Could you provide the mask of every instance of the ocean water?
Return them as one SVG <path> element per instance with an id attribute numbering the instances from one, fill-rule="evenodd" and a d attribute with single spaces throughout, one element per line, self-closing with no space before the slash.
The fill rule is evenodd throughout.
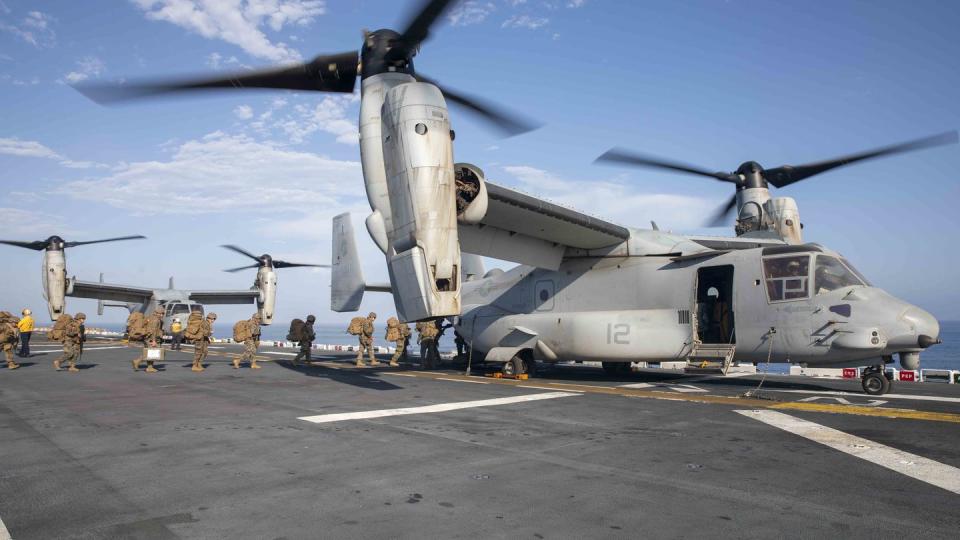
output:
<path id="1" fill-rule="evenodd" d="M 921 353 L 921 368 L 936 369 L 960 369 L 960 321 L 941 321 L 940 339 L 944 342 Z M 325 324 L 315 325 L 316 343 L 340 345 L 357 345 L 357 338 L 346 333 L 346 326 Z M 278 323 L 262 328 L 262 340 L 284 340 L 288 329 L 287 325 Z M 447 331 L 441 339 L 440 350 L 443 352 L 455 350 L 452 331 Z M 379 325 L 375 334 L 375 344 L 384 347 L 393 345 L 384 339 L 385 327 Z M 214 336 L 224 338 L 230 337 L 232 326 L 216 325 Z M 124 324 L 100 324 L 94 323 L 92 326 L 113 331 L 124 332 Z M 790 367 L 785 364 L 770 364 L 769 373 L 787 373 Z M 416 346 L 414 333 L 412 344 Z M 760 370 L 766 369 L 761 365 Z"/>

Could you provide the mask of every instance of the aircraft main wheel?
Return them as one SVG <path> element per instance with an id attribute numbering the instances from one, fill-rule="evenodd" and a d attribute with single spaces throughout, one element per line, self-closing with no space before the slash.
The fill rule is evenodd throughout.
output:
<path id="1" fill-rule="evenodd" d="M 877 372 L 871 372 L 864 375 L 862 379 L 862 386 L 865 392 L 870 395 L 881 395 L 887 392 L 890 387 L 890 382 L 883 373 Z"/>
<path id="2" fill-rule="evenodd" d="M 512 359 L 504 363 L 502 370 L 503 375 L 514 376 L 519 375 L 525 372 L 524 360 L 518 356 L 514 356 Z"/>
<path id="3" fill-rule="evenodd" d="M 523 373 L 525 373 L 530 377 L 534 377 L 536 370 L 536 362 L 533 358 L 528 358 L 523 360 Z"/>

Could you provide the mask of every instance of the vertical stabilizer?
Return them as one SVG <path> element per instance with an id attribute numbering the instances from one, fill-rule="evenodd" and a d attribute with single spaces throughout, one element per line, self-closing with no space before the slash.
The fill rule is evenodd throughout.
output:
<path id="1" fill-rule="evenodd" d="M 175 289 L 174 278 L 172 275 L 171 277 L 169 277 L 168 285 L 168 289 L 172 290 Z"/>
<path id="2" fill-rule="evenodd" d="M 349 213 L 344 213 L 333 217 L 332 235 L 332 252 L 331 301 L 331 309 L 336 312 L 345 312 L 358 310 L 364 294 L 365 285 L 355 240 L 351 218 Z"/>

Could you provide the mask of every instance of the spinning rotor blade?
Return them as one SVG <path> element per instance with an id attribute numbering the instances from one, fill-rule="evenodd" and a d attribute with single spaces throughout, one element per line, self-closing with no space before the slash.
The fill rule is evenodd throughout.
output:
<path id="1" fill-rule="evenodd" d="M 708 177 L 727 182 L 740 183 L 736 175 L 720 172 L 713 172 L 672 161 L 640 155 L 618 148 L 613 148 L 597 158 L 594 163 L 616 163 L 662 169 Z"/>
<path id="2" fill-rule="evenodd" d="M 446 99 L 462 106 L 477 114 L 509 136 L 516 135 L 537 129 L 541 126 L 513 113 L 509 113 L 500 107 L 475 97 L 471 97 L 449 90 L 430 78 L 417 74 L 416 77 L 418 81 L 435 85 L 440 89 Z"/>
<path id="3" fill-rule="evenodd" d="M 719 207 L 711 214 L 709 219 L 704 222 L 704 227 L 721 227 L 726 225 L 729 215 L 734 209 L 737 203 L 736 194 L 733 194 L 728 200 L 725 205 Z"/>
<path id="4" fill-rule="evenodd" d="M 292 263 L 284 261 L 274 260 L 273 262 L 274 268 L 281 268 L 304 267 L 311 267 L 330 268 L 330 265 L 326 264 L 314 264 L 296 263 Z"/>
<path id="5" fill-rule="evenodd" d="M 30 242 L 7 240 L 0 240 L 0 244 L 4 244 L 39 251 L 41 251 L 45 249 L 47 245 L 47 241 L 36 241 Z"/>
<path id="6" fill-rule="evenodd" d="M 65 242 L 63 247 L 72 247 L 84 245 L 109 242 L 129 240 L 138 239 L 146 239 L 146 237 L 141 235 L 131 235 L 133 236 L 128 236 L 111 238 L 91 241 L 83 241 Z"/>
<path id="7" fill-rule="evenodd" d="M 412 49 L 416 48 L 420 43 L 428 38 L 430 29 L 442 15 L 454 0 L 427 0 L 413 18 L 409 22 L 402 34 L 402 38 L 407 48 Z"/>
<path id="8" fill-rule="evenodd" d="M 261 257 L 256 256 L 245 250 L 237 246 L 233 245 L 222 245 L 221 247 L 231 250 L 242 255 L 246 256 L 259 262 Z M 250 267 L 256 267 L 256 265 Z M 248 268 L 247 266 L 242 268 Z"/>
<path id="9" fill-rule="evenodd" d="M 358 51 L 351 51 L 339 54 L 318 56 L 309 62 L 285 67 L 244 72 L 213 78 L 144 81 L 127 84 L 90 84 L 76 85 L 76 89 L 93 101 L 103 104 L 178 92 L 197 90 L 259 88 L 264 89 L 283 89 L 328 92 L 352 93 L 356 82 L 358 61 Z"/>
<path id="10" fill-rule="evenodd" d="M 248 269 L 257 268 L 261 265 L 258 264 L 255 264 L 251 265 L 239 267 L 223 270 L 226 272 L 236 272 Z"/>
<path id="11" fill-rule="evenodd" d="M 906 152 L 949 144 L 958 143 L 958 131 L 952 131 L 907 142 L 820 162 L 796 166 L 787 165 L 765 171 L 764 176 L 769 183 L 780 188 L 832 169 L 865 160 Z"/>

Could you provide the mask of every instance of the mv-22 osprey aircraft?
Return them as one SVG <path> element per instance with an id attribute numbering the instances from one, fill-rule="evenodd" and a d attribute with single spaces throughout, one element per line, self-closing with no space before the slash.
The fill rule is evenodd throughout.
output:
<path id="1" fill-rule="evenodd" d="M 916 367 L 921 350 L 938 342 L 939 325 L 931 315 L 870 286 L 839 254 L 819 245 L 802 243 L 798 209 L 791 198 L 771 198 L 767 184 L 784 185 L 850 162 L 946 141 L 937 139 L 814 165 L 766 171 L 750 161 L 733 174 L 711 176 L 735 184 L 739 218 L 736 238 L 690 237 L 654 230 L 629 229 L 487 182 L 480 167 L 453 161 L 453 138 L 446 100 L 463 105 L 514 135 L 532 127 L 478 101 L 443 88 L 415 71 L 412 59 L 451 0 L 432 0 L 424 3 L 402 32 L 386 29 L 365 33 L 362 50 L 320 57 L 304 64 L 215 78 L 80 86 L 80 91 L 100 103 L 191 90 L 262 88 L 351 93 L 361 77 L 360 148 L 365 186 L 372 213 L 366 218 L 367 231 L 385 255 L 398 316 L 403 322 L 453 317 L 459 331 L 487 361 L 502 362 L 506 371 L 531 371 L 536 361 L 600 360 L 613 372 L 633 361 L 659 361 L 699 357 L 709 349 L 721 352 L 725 360 L 792 362 L 810 365 L 869 365 L 862 383 L 868 393 L 884 393 L 891 387 L 881 368 L 899 352 L 903 366 Z M 349 234 L 349 219 L 335 220 L 332 307 L 338 311 L 357 310 L 364 291 L 386 289 L 364 285 Z M 460 251 L 524 264 L 508 272 L 476 277 L 477 269 L 464 268 Z"/>
<path id="2" fill-rule="evenodd" d="M 176 289 L 171 276 L 168 288 L 164 289 L 105 283 L 101 272 L 99 282 L 81 281 L 67 275 L 65 249 L 72 247 L 90 244 L 146 238 L 138 235 L 91 241 L 79 241 L 67 242 L 57 235 L 43 240 L 29 242 L 0 239 L 0 243 L 44 252 L 42 273 L 43 293 L 48 305 L 48 313 L 53 321 L 66 310 L 65 296 L 98 300 L 97 314 L 102 316 L 104 307 L 120 307 L 132 312 L 150 313 L 159 308 L 164 309 L 164 327 L 168 328 L 174 317 L 185 320 L 193 310 L 204 314 L 204 305 L 245 304 L 255 303 L 263 325 L 270 325 L 273 318 L 277 287 L 276 269 L 291 267 L 329 267 L 325 265 L 294 263 L 274 259 L 269 255 L 256 256 L 236 246 L 230 245 L 221 246 L 255 260 L 255 264 L 226 270 L 233 273 L 254 267 L 258 269 L 253 287 L 246 290 L 188 290 Z"/>

